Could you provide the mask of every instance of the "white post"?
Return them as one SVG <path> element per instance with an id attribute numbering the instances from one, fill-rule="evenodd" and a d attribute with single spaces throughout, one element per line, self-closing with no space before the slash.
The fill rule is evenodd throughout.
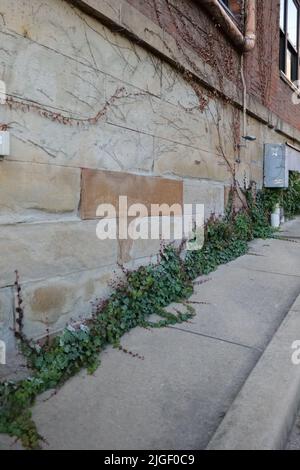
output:
<path id="1" fill-rule="evenodd" d="M 0 340 L 0 363 L 1 365 L 5 365 L 6 363 L 6 345 L 4 341 Z"/>

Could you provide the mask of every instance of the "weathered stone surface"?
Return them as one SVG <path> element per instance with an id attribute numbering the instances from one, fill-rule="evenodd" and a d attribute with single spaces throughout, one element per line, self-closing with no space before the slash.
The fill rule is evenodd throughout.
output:
<path id="1" fill-rule="evenodd" d="M 139 12 L 136 8 L 134 8 L 126 1 L 121 4 L 120 15 L 120 22 L 124 28 L 148 45 L 149 45 L 158 51 L 163 53 L 168 54 L 168 47 L 165 42 L 165 39 L 167 35 L 166 31 L 165 31 L 147 17 Z M 87 4 L 93 3 L 96 10 L 102 10 L 102 5 L 95 5 L 95 0 L 82 1 Z M 117 21 L 115 17 L 113 21 Z"/>
<path id="2" fill-rule="evenodd" d="M 5 25 L 1 25 L 2 29 L 10 33 L 15 32 L 29 42 L 37 43 L 36 47 L 51 49 L 57 56 L 61 55 L 62 59 L 72 59 L 79 68 L 82 64 L 88 66 L 91 74 L 98 71 L 120 78 L 126 82 L 153 94 L 160 94 L 160 78 L 161 61 L 119 34 L 111 31 L 97 20 L 75 8 L 71 8 L 68 2 L 63 3 L 58 0 L 51 0 L 51 3 L 46 3 L 39 0 L 33 0 L 30 4 L 25 0 L 18 0 L 14 3 L 4 0 L 1 3 L 1 11 L 5 20 Z M 106 8 L 111 8 L 118 16 L 113 7 L 106 4 Z M 61 72 L 56 70 L 56 74 Z"/>
<path id="3" fill-rule="evenodd" d="M 69 273 L 115 265 L 117 258 L 117 240 L 99 240 L 96 235 L 96 221 L 88 221 L 84 222 L 76 220 L 77 221 L 65 221 L 48 223 L 18 224 L 14 226 L 2 226 L 0 233 L 0 269 L 1 275 L 0 286 L 13 285 L 15 279 L 14 270 L 19 269 L 21 283 L 23 284 L 29 281 L 45 279 L 57 276 L 62 276 Z"/>
<path id="4" fill-rule="evenodd" d="M 0 107 L 0 121 L 11 121 L 15 123 L 11 131 L 11 156 L 5 160 L 16 160 L 28 162 L 48 163 L 57 165 L 94 168 L 96 169 L 150 171 L 153 165 L 153 137 L 148 135 L 115 126 L 101 121 L 91 126 L 65 126 L 44 118 L 34 113 L 25 113 L 21 110 L 12 112 Z"/>
<path id="5" fill-rule="evenodd" d="M 151 217 L 149 217 L 144 226 L 148 229 L 149 238 L 145 239 L 141 237 L 136 240 L 131 239 L 125 240 L 118 240 L 119 246 L 119 253 L 118 260 L 120 264 L 126 265 L 130 269 L 134 269 L 142 260 L 146 263 L 157 262 L 159 253 L 163 244 L 166 245 L 172 243 L 177 246 L 181 243 L 184 237 L 184 220 L 181 216 L 185 208 L 181 207 L 180 211 L 176 212 L 178 218 L 176 220 L 176 229 L 175 226 L 173 213 L 169 216 L 166 209 L 164 213 L 165 217 L 156 218 L 155 216 L 153 221 Z M 156 229 L 159 236 L 151 236 L 151 229 L 155 233 Z M 137 261 L 137 265 L 134 262 Z"/>
<path id="6" fill-rule="evenodd" d="M 161 97 L 162 99 L 176 106 L 180 106 L 184 109 L 192 110 L 199 107 L 199 99 L 194 89 L 183 77 L 177 70 L 165 63 L 164 62 L 162 69 L 162 74 Z"/>
<path id="7" fill-rule="evenodd" d="M 181 181 L 161 178 L 149 177 L 118 172 L 106 172 L 84 169 L 82 172 L 82 189 L 80 213 L 83 219 L 92 219 L 96 217 L 97 207 L 101 204 L 112 204 L 116 209 L 116 213 L 118 216 L 119 200 L 119 196 L 127 196 L 128 207 L 133 204 L 137 203 L 144 204 L 149 212 L 151 204 L 166 204 L 170 205 L 177 204 L 182 204 L 183 185 Z"/>
<path id="8" fill-rule="evenodd" d="M 155 138 L 154 143 L 155 161 L 154 170 L 156 174 L 169 175 L 174 175 L 182 177 L 186 177 L 228 182 L 232 181 L 232 176 L 224 159 L 219 155 L 212 153 L 201 147 L 197 149 L 166 140 Z"/>
<path id="9" fill-rule="evenodd" d="M 131 170 L 149 172 L 151 171 L 153 164 L 153 137 L 133 131 L 103 123 L 103 124 L 92 129 L 81 135 L 81 141 L 79 145 L 78 158 L 79 162 L 84 157 L 86 167 L 98 169 L 107 169 L 117 171 L 127 171 Z"/>
<path id="10" fill-rule="evenodd" d="M 204 180 L 198 181 L 188 180 L 184 180 L 184 204 L 204 204 L 205 214 L 205 218 L 209 218 L 213 214 L 217 216 L 220 216 L 224 214 L 224 184 L 212 183 Z"/>
<path id="11" fill-rule="evenodd" d="M 255 136 L 257 140 L 255 141 L 260 143 L 264 143 L 265 139 L 265 131 L 267 128 L 270 132 L 271 131 L 268 127 L 264 125 L 252 117 L 248 116 L 246 121 L 247 123 L 247 128 L 246 130 L 248 135 Z"/>
<path id="12" fill-rule="evenodd" d="M 28 283 L 23 287 L 22 292 L 25 307 L 24 326 L 24 331 L 27 336 L 37 338 L 45 336 L 47 328 L 50 334 L 64 328 L 66 324 L 72 320 L 79 321 L 92 316 L 92 303 L 107 297 L 111 291 L 109 285 L 112 280 L 115 280 L 122 275 L 120 269 L 111 267 L 104 268 L 100 267 L 96 270 L 84 271 L 66 276 L 48 279 L 40 282 Z"/>
<path id="13" fill-rule="evenodd" d="M 2 79 L 7 85 L 7 93 L 12 96 L 24 101 L 38 103 L 67 116 L 87 117 L 94 116 L 105 103 L 105 83 L 106 75 L 88 66 L 42 46 L 37 43 L 13 34 L 8 42 L 5 32 L 0 32 L 0 39 L 5 45 L 6 55 L 4 53 L 1 61 Z M 22 77 L 25 67 L 27 71 L 25 81 Z M 31 64 L 28 68 L 26 64 Z"/>
<path id="14" fill-rule="evenodd" d="M 50 213 L 54 214 L 71 213 L 76 213 L 78 208 L 80 193 L 80 170 L 52 165 L 44 165 L 28 163 L 23 163 L 3 160 L 0 164 L 0 220 L 6 216 L 11 216 L 12 220 L 25 220 L 29 218 L 35 217 L 34 213 Z"/>
<path id="15" fill-rule="evenodd" d="M 277 132 L 273 129 L 271 129 L 267 126 L 264 126 L 263 129 L 263 139 L 262 143 L 276 143 L 274 144 L 286 143 L 287 140 L 286 137 Z"/>
<path id="16" fill-rule="evenodd" d="M 14 299 L 15 293 L 13 288 L 0 288 L 0 340 L 5 342 L 5 364 L 0 364 L 0 381 L 8 379 L 14 380 L 20 379 L 26 376 L 27 372 L 25 358 L 19 353 L 14 334 L 15 319 L 14 316 Z"/>
<path id="17" fill-rule="evenodd" d="M 180 106 L 176 106 L 151 95 L 143 93 L 135 93 L 126 87 L 129 91 L 128 96 L 120 101 L 116 101 L 107 109 L 107 121 L 115 125 L 122 127 L 127 127 L 134 130 L 156 136 L 165 139 L 198 148 L 198 146 L 210 149 L 212 144 L 209 140 L 207 128 L 207 118 L 198 111 L 192 113 Z M 112 95 L 118 86 L 118 82 L 111 80 L 107 84 L 108 95 Z"/>
<path id="18" fill-rule="evenodd" d="M 121 5 L 119 0 L 111 0 L 108 2 L 100 0 L 101 3 L 99 3 L 99 0 L 91 0 L 87 1 L 81 0 L 75 0 L 73 3 L 83 8 L 87 11 L 91 11 L 100 18 L 106 18 L 106 20 L 120 19 Z M 102 7 L 99 10 L 99 4 Z"/>
<path id="19" fill-rule="evenodd" d="M 259 189 L 260 187 L 260 190 L 263 186 L 263 166 L 261 165 L 252 165 L 251 168 L 251 180 L 256 182 Z"/>

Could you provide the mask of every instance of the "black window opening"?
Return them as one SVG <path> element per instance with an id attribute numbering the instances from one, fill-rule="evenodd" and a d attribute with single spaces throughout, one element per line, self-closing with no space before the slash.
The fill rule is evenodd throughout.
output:
<path id="1" fill-rule="evenodd" d="M 299 60 L 300 56 L 299 52 L 300 36 L 300 2 L 297 0 L 280 0 L 280 56 L 279 61 L 281 70 L 292 83 L 299 79 Z"/>
<path id="2" fill-rule="evenodd" d="M 243 29 L 243 22 L 244 18 L 242 4 L 242 0 L 218 0 L 219 2 L 227 13 L 235 22 L 238 27 L 242 32 Z"/>
<path id="3" fill-rule="evenodd" d="M 230 2 L 229 0 L 219 0 L 219 1 L 228 11 L 229 12 L 231 13 L 231 9 Z"/>
<path id="4" fill-rule="evenodd" d="M 241 29 L 242 29 L 242 12 L 240 7 L 239 6 L 239 2 L 236 0 L 219 0 L 219 3 L 222 5 L 224 9 L 228 14 L 235 22 L 237 26 Z"/>

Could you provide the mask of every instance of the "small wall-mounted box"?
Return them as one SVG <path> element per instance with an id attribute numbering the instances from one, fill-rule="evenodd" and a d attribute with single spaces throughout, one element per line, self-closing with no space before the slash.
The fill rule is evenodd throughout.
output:
<path id="1" fill-rule="evenodd" d="M 0 158 L 6 156 L 10 155 L 10 132 L 8 131 L 0 131 Z"/>
<path id="2" fill-rule="evenodd" d="M 289 177 L 287 161 L 286 154 L 286 148 L 285 144 L 265 144 L 264 149 L 264 186 L 268 188 L 287 188 L 289 183 Z"/>
<path id="3" fill-rule="evenodd" d="M 288 143 L 284 144 L 265 144 L 264 159 L 264 185 L 268 188 L 287 188 L 289 185 L 289 171 L 295 171 L 300 172 L 300 149 Z"/>

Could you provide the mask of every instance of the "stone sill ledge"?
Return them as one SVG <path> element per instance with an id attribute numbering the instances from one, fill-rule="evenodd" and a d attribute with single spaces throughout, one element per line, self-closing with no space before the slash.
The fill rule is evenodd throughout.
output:
<path id="1" fill-rule="evenodd" d="M 280 71 L 280 77 L 292 90 L 300 93 L 300 89 L 288 78 L 284 72 Z"/>

